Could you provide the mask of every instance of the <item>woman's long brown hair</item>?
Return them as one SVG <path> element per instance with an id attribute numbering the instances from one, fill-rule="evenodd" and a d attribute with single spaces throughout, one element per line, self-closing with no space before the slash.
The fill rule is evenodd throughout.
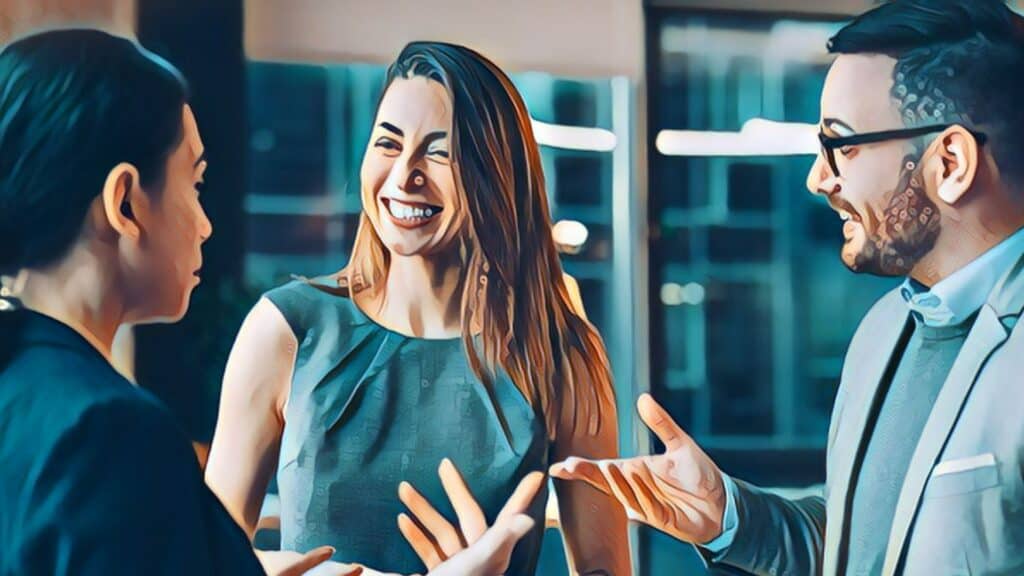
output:
<path id="1" fill-rule="evenodd" d="M 549 437 L 554 440 L 561 416 L 568 417 L 574 431 L 582 423 L 589 434 L 596 434 L 602 424 L 601 406 L 615 405 L 606 348 L 594 327 L 573 309 L 554 241 L 541 159 L 526 106 L 508 77 L 488 59 L 465 47 L 437 42 L 417 42 L 407 45 L 388 70 L 386 86 L 398 78 L 421 76 L 444 85 L 454 106 L 450 151 L 456 186 L 464 198 L 470 216 L 460 241 L 464 274 L 461 310 L 464 343 L 472 370 L 491 391 L 496 367 L 502 367 L 533 407 L 543 413 Z M 339 275 L 350 288 L 373 285 L 386 277 L 390 256 L 364 212 L 361 218 L 350 262 Z M 482 360 L 473 336 L 478 329 L 482 346 Z"/>

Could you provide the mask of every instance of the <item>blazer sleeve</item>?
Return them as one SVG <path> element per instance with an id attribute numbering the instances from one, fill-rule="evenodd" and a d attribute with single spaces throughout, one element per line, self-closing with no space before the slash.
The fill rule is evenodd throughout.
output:
<path id="1" fill-rule="evenodd" d="M 790 574 L 813 575 L 822 574 L 825 526 L 825 499 L 819 496 L 792 500 L 764 490 L 740 480 L 733 479 L 735 484 L 736 506 L 738 521 L 735 537 L 729 547 L 715 555 L 703 550 L 702 555 L 708 563 L 711 572 L 724 574 L 747 573 L 762 576 L 778 576 Z M 742 572 L 737 572 L 728 568 L 736 568 Z"/>
<path id="2" fill-rule="evenodd" d="M 30 480 L 19 553 L 20 574 L 44 574 L 58 576 L 157 574 L 163 575 L 264 574 L 245 536 L 203 482 L 199 467 L 188 441 L 167 412 L 142 396 L 109 400 L 86 410 L 75 424 L 65 432 Z"/>

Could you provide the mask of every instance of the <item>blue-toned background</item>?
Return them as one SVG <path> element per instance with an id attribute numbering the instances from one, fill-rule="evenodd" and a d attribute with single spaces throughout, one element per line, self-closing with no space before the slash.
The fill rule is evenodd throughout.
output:
<path id="1" fill-rule="evenodd" d="M 581 246 L 580 225 L 560 230 L 565 270 L 578 278 L 585 306 L 608 344 L 619 398 L 623 453 L 632 454 L 656 448 L 631 409 L 637 393 L 650 390 L 728 473 L 783 490 L 813 490 L 824 480 L 824 442 L 845 348 L 862 314 L 893 282 L 852 275 L 838 260 L 842 224 L 827 206 L 803 188 L 811 154 L 774 155 L 788 141 L 783 132 L 762 134 L 709 156 L 719 132 L 737 133 L 753 118 L 806 127 L 817 122 L 819 92 L 830 61 L 824 42 L 852 15 L 873 5 L 869 0 L 647 0 L 436 0 L 428 4 L 409 0 L 0 0 L 0 40 L 49 24 L 92 23 L 132 35 L 179 66 L 193 83 L 194 106 L 210 159 L 204 202 L 216 229 L 206 249 L 205 279 L 183 324 L 139 329 L 122 350 L 123 366 L 171 405 L 202 450 L 213 434 L 223 364 L 240 322 L 260 293 L 295 274 L 315 275 L 338 270 L 346 261 L 360 211 L 358 172 L 387 64 L 406 40 L 446 39 L 475 47 L 509 71 L 543 133 L 542 154 L 555 220 L 579 222 L 588 234 Z M 704 573 L 692 549 L 651 531 L 637 528 L 632 536 L 640 575 Z M 550 529 L 542 556 L 540 574 L 566 574 L 558 530 Z M 266 530 L 259 541 L 273 546 L 273 530 Z"/>

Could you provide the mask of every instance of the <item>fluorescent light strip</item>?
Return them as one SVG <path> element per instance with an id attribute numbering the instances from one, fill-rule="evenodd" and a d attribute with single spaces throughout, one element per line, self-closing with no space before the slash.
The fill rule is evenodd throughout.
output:
<path id="1" fill-rule="evenodd" d="M 664 52 L 698 55 L 704 59 L 708 54 L 707 46 L 715 46 L 715 56 L 746 56 L 764 60 L 778 60 L 788 62 L 829 62 L 831 58 L 826 49 L 829 38 L 838 31 L 839 25 L 800 22 L 789 20 L 778 21 L 769 31 L 753 31 L 733 28 L 711 27 L 701 24 L 666 27 L 661 35 L 661 48 Z"/>
<path id="2" fill-rule="evenodd" d="M 614 133 L 606 129 L 550 124 L 532 118 L 532 124 L 535 138 L 538 144 L 551 147 L 576 150 L 607 152 L 614 150 L 617 144 L 617 139 Z"/>
<path id="3" fill-rule="evenodd" d="M 819 152 L 818 125 L 812 124 L 776 122 L 759 118 L 755 118 L 746 122 L 740 132 L 677 130 L 663 130 L 658 133 L 656 140 L 656 148 L 661 154 L 669 156 L 759 156 L 814 155 Z"/>

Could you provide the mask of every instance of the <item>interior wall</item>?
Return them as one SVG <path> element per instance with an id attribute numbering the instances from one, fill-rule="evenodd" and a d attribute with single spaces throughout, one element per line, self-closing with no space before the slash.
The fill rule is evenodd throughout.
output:
<path id="1" fill-rule="evenodd" d="M 434 0 L 430 2 L 415 0 L 293 0 L 289 2 L 245 0 L 245 45 L 249 58 L 271 60 L 343 61 L 387 63 L 394 59 L 404 44 L 413 40 L 442 40 L 471 46 L 493 59 L 503 68 L 510 71 L 543 71 L 565 76 L 606 76 L 625 75 L 635 79 L 641 78 L 643 69 L 643 14 L 640 0 Z"/>
<path id="2" fill-rule="evenodd" d="M 846 16 L 853 16 L 867 11 L 876 6 L 880 0 L 643 0 L 646 5 L 659 8 L 675 8 L 703 10 L 760 12 L 777 12 L 799 14 Z M 1008 0 L 1008 4 L 1016 10 L 1020 10 L 1021 0 Z"/>
<path id="3" fill-rule="evenodd" d="M 97 27 L 123 35 L 132 35 L 134 31 L 135 7 L 135 0 L 0 0 L 0 43 L 5 43 L 14 38 L 42 28 L 76 25 L 85 25 Z"/>

